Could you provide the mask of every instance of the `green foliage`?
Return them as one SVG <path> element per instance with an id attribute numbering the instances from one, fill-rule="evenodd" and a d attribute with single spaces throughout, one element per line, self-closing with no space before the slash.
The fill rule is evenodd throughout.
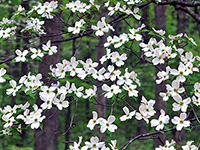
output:
<path id="1" fill-rule="evenodd" d="M 4 150 L 33 150 L 33 148 L 27 147 L 23 147 L 23 148 L 15 146 L 16 145 L 10 145 Z"/>

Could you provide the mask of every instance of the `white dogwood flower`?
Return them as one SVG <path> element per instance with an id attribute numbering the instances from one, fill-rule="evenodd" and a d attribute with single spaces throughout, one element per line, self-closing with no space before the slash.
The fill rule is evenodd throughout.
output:
<path id="1" fill-rule="evenodd" d="M 114 84 L 110 86 L 112 87 L 110 87 L 106 84 L 103 84 L 102 89 L 107 92 L 104 96 L 108 98 L 110 98 L 115 94 L 121 93 L 121 89 L 119 88 L 120 87 Z"/>
<path id="2" fill-rule="evenodd" d="M 42 48 L 43 50 L 48 52 L 48 55 L 54 55 L 52 54 L 57 53 L 57 46 L 51 46 L 51 41 L 49 40 L 46 44 L 45 46 L 43 43 Z"/>
<path id="3" fill-rule="evenodd" d="M 99 122 L 101 126 L 100 130 L 102 134 L 103 133 L 108 129 L 110 132 L 115 132 L 115 131 L 117 128 L 118 127 L 114 124 L 113 123 L 115 120 L 115 116 L 111 115 L 107 118 L 109 119 L 107 120 L 103 118 L 99 118 Z"/>
<path id="4" fill-rule="evenodd" d="M 155 127 L 156 125 L 156 130 L 162 130 L 164 128 L 164 124 L 168 124 L 169 123 L 169 119 L 170 119 L 168 115 L 165 115 L 165 111 L 162 109 L 161 108 L 160 113 L 161 113 L 158 119 L 152 119 L 151 122 L 151 127 Z"/>
<path id="5" fill-rule="evenodd" d="M 17 49 L 16 51 L 15 51 L 17 55 L 16 59 L 15 57 L 16 62 L 21 62 L 19 61 L 25 62 L 26 60 L 25 56 L 28 54 L 28 50 L 24 50 L 23 52 Z"/>
<path id="6" fill-rule="evenodd" d="M 187 114 L 186 113 L 182 113 L 181 112 L 180 117 L 174 116 L 176 117 L 173 117 L 171 121 L 172 121 L 172 123 L 176 125 L 176 130 L 179 131 L 184 127 L 189 127 L 190 125 L 190 121 L 186 121 L 185 119 L 187 118 Z"/>
<path id="7" fill-rule="evenodd" d="M 120 117 L 120 121 L 124 121 L 130 119 L 132 119 L 133 115 L 134 116 L 136 111 L 135 110 L 131 112 L 130 112 L 128 108 L 126 106 L 124 107 L 123 108 L 124 113 L 126 114 Z"/>
<path id="8" fill-rule="evenodd" d="M 97 118 L 97 113 L 98 112 L 94 111 L 91 113 L 93 114 L 93 118 L 91 119 L 90 120 L 87 125 L 88 128 L 90 128 L 90 130 L 93 130 L 95 125 L 99 124 L 99 120 L 97 119 L 98 117 Z"/>

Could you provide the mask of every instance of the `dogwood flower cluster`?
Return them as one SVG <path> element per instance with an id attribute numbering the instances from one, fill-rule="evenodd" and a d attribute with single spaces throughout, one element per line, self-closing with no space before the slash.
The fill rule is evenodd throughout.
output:
<path id="1" fill-rule="evenodd" d="M 52 2 L 45 2 L 44 4 L 39 7 L 37 7 L 37 13 L 41 15 L 41 17 L 43 17 L 49 19 L 53 19 L 53 14 L 52 16 L 53 11 L 57 8 L 58 4 L 57 3 L 59 2 L 55 1 L 50 1 Z M 40 3 L 39 4 L 40 6 Z"/>
<path id="2" fill-rule="evenodd" d="M 158 42 L 157 43 L 156 39 L 152 38 L 149 42 L 148 44 L 142 43 L 139 45 L 141 46 L 143 51 L 145 52 L 144 54 L 148 57 L 153 57 L 152 62 L 154 65 L 163 64 L 164 64 L 166 58 L 169 59 L 175 58 L 177 55 L 176 53 L 172 53 L 172 47 L 168 46 L 165 46 L 164 42 L 165 41 L 161 40 Z M 154 46 L 159 46 L 155 48 L 154 47 Z"/>
<path id="3" fill-rule="evenodd" d="M 171 69 L 168 65 L 166 68 L 166 71 L 160 71 L 157 73 L 157 77 L 160 78 L 156 80 L 156 83 L 159 84 L 164 81 L 168 80 L 169 78 L 169 74 Z"/>
<path id="4" fill-rule="evenodd" d="M 71 33 L 76 34 L 80 33 L 81 27 L 84 26 L 82 25 L 86 23 L 85 22 L 82 18 L 79 22 L 78 20 L 75 24 L 75 27 L 68 27 L 68 32 L 73 32 Z"/>
<path id="5" fill-rule="evenodd" d="M 153 107 L 155 103 L 155 100 L 151 100 L 147 101 L 145 97 L 143 96 L 141 101 L 141 105 L 139 107 L 139 112 L 136 112 L 135 116 L 137 120 L 138 120 L 144 119 L 148 125 L 149 122 L 149 118 L 153 116 L 156 112 Z"/>
<path id="6" fill-rule="evenodd" d="M 111 115 L 109 116 L 107 120 L 103 118 L 99 118 L 98 119 L 97 114 L 94 110 L 92 113 L 93 113 L 93 119 L 92 119 L 88 122 L 87 127 L 91 129 L 89 130 L 93 130 L 95 125 L 101 124 L 99 125 L 101 125 L 100 132 L 103 133 L 108 129 L 110 132 L 115 132 L 115 131 L 117 128 L 118 127 L 114 124 L 113 123 L 115 120 L 115 116 Z"/>
<path id="7" fill-rule="evenodd" d="M 120 3 L 118 1 L 117 4 L 114 6 L 109 6 L 110 3 L 109 2 L 105 4 L 105 7 L 107 7 L 109 12 L 108 15 L 111 16 L 115 14 L 115 12 L 119 11 L 128 15 L 132 15 L 138 20 L 140 20 L 141 16 L 137 14 L 139 10 L 139 8 L 135 7 L 134 6 L 133 12 L 130 8 L 129 9 L 127 5 L 123 5 L 123 7 L 120 7 Z M 128 6 L 130 4 L 132 4 L 128 2 Z"/>
<path id="8" fill-rule="evenodd" d="M 161 146 L 161 145 L 157 148 L 154 149 L 157 150 L 176 150 L 175 147 L 176 142 L 172 139 L 170 143 L 167 139 L 164 146 Z"/>
<path id="9" fill-rule="evenodd" d="M 83 137 L 81 136 L 78 137 L 79 139 L 78 143 L 76 142 L 73 143 L 73 147 L 71 144 L 69 147 L 70 150 L 89 150 L 87 149 L 94 150 L 110 150 L 110 148 L 108 147 L 106 147 L 105 142 L 99 142 L 99 138 L 96 136 L 91 137 L 90 140 L 91 141 L 86 141 L 84 146 L 81 146 L 83 147 L 80 146 L 84 144 L 81 144 Z M 117 143 L 117 140 L 111 140 L 111 145 L 109 142 L 109 146 L 110 146 L 112 150 L 118 150 L 117 145 L 116 147 Z"/>
<path id="10" fill-rule="evenodd" d="M 139 3 L 143 1 L 141 0 L 124 0 L 124 2 L 125 2 L 129 5 L 134 5 Z"/>
<path id="11" fill-rule="evenodd" d="M 104 34 L 104 32 L 108 32 L 110 28 L 113 32 L 114 30 L 114 29 L 110 24 L 106 23 L 105 19 L 107 18 L 103 17 L 100 19 L 102 20 L 97 22 L 97 26 L 93 25 L 92 24 L 91 28 L 96 31 L 95 34 L 97 36 L 103 36 Z"/>
<path id="12" fill-rule="evenodd" d="M 123 60 L 124 62 L 127 58 L 127 57 L 126 53 L 124 53 L 120 56 L 121 55 L 117 52 L 112 52 L 111 54 L 111 49 L 108 49 L 107 47 L 106 51 L 106 55 L 102 56 L 102 58 L 100 60 L 101 64 L 102 64 L 106 61 L 110 59 L 112 63 L 115 63 L 116 65 L 116 66 L 120 67 L 124 65 L 124 64 Z"/>
<path id="13" fill-rule="evenodd" d="M 40 124 L 46 117 L 41 114 L 42 113 L 42 109 L 38 108 L 39 107 L 35 104 L 33 105 L 33 109 L 35 109 L 31 112 L 30 113 L 30 109 L 28 109 L 30 105 L 27 101 L 24 105 L 20 104 L 21 105 L 15 105 L 12 107 L 9 105 L 5 106 L 1 111 L 3 114 L 2 118 L 5 122 L 4 126 L 3 127 L 8 130 L 14 125 L 18 123 L 15 121 L 22 120 L 26 123 L 24 124 L 30 124 L 32 129 L 36 129 L 39 128 Z M 19 114 L 22 110 L 23 114 Z"/>
<path id="14" fill-rule="evenodd" d="M 111 45 L 112 44 L 114 44 L 114 47 L 117 48 L 121 47 L 124 44 L 130 40 L 134 40 L 135 39 L 137 41 L 141 41 L 142 39 L 142 35 L 138 34 L 137 32 L 138 32 L 144 28 L 145 26 L 143 23 L 142 26 L 136 29 L 135 28 L 129 29 L 130 33 L 126 34 L 126 33 L 121 34 L 118 36 L 114 35 L 113 38 L 110 36 L 107 37 L 107 41 L 108 42 L 104 43 L 104 47 L 107 47 Z"/>
<path id="15" fill-rule="evenodd" d="M 66 9 L 70 9 L 71 11 L 75 13 L 77 11 L 81 13 L 85 13 L 89 8 L 90 10 L 91 4 L 87 5 L 87 4 L 80 1 L 81 0 L 76 0 L 75 2 L 73 1 L 67 4 L 66 5 Z"/>
<path id="16" fill-rule="evenodd" d="M 76 142 L 75 141 L 73 146 L 71 145 L 69 146 L 70 150 L 89 150 L 87 149 L 94 150 L 110 150 L 109 148 L 105 146 L 105 142 L 100 142 L 99 138 L 96 136 L 91 137 L 90 140 L 91 141 L 86 141 L 84 146 L 83 146 L 80 148 L 82 140 L 82 136 L 79 137 L 79 141 L 78 143 Z M 113 143 L 112 139 L 111 142 Z"/>
<path id="17" fill-rule="evenodd" d="M 90 99 L 96 96 L 97 88 L 94 84 L 92 88 L 86 89 L 82 86 L 70 83 L 67 79 L 63 86 L 58 80 L 57 84 L 52 84 L 48 86 L 43 83 L 41 74 L 33 75 L 29 73 L 20 78 L 19 82 L 12 80 L 9 81 L 11 87 L 6 90 L 7 95 L 17 96 L 17 93 L 22 91 L 26 94 L 35 94 L 37 90 L 42 103 L 40 106 L 34 104 L 31 108 L 29 103 L 17 105 L 12 107 L 8 105 L 0 110 L 2 113 L 2 119 L 4 122 L 2 130 L 4 134 L 10 134 L 12 127 L 16 127 L 20 133 L 21 128 L 19 124 L 19 120 L 23 121 L 33 129 L 37 129 L 45 118 L 42 114 L 46 109 L 51 109 L 54 105 L 60 110 L 69 107 L 68 96 L 72 96 L 78 98 Z M 181 61 L 176 69 L 167 66 L 166 70 L 160 70 L 157 75 L 156 83 L 159 84 L 170 79 L 170 74 L 176 77 L 172 79 L 172 83 L 166 84 L 167 91 L 159 93 L 165 102 L 169 100 L 170 96 L 174 99 L 172 111 L 181 111 L 180 117 L 175 115 L 170 121 L 176 126 L 176 130 L 179 131 L 184 127 L 189 127 L 191 123 L 187 118 L 189 114 L 187 116 L 188 105 L 192 103 L 200 107 L 200 85 L 198 82 L 194 84 L 194 94 L 185 98 L 183 94 L 186 90 L 183 83 L 187 80 L 187 76 L 200 71 L 195 65 L 195 58 L 199 59 L 199 57 L 194 57 L 191 52 L 184 52 L 184 50 L 175 46 L 174 41 L 179 41 L 183 36 L 195 45 L 197 44 L 193 39 L 188 37 L 187 34 L 179 34 L 175 36 L 169 35 L 171 46 L 166 45 L 164 39 L 157 42 L 156 38 L 151 38 L 147 44 L 142 42 L 139 44 L 143 51 L 146 57 L 151 57 L 153 65 L 164 64 L 168 59 L 172 59 L 179 56 Z M 140 86 L 140 82 L 137 78 L 137 74 L 133 71 L 128 71 L 128 67 L 123 70 L 120 67 L 124 66 L 128 55 L 125 53 L 120 54 L 116 51 L 112 52 L 107 47 L 106 54 L 100 60 L 101 64 L 109 61 L 108 66 L 97 69 L 99 64 L 90 58 L 86 59 L 86 61 L 78 60 L 74 57 L 69 60 L 65 60 L 50 67 L 52 76 L 63 80 L 68 74 L 72 77 L 77 77 L 83 80 L 87 78 L 101 81 L 104 97 L 111 98 L 121 93 L 125 90 L 128 97 L 138 97 L 137 85 Z M 145 120 L 148 125 L 150 118 L 156 113 L 154 109 L 155 100 L 151 100 L 147 101 L 143 95 L 138 111 L 135 110 L 131 111 L 126 106 L 122 109 L 125 114 L 119 118 L 121 122 L 133 118 L 134 114 L 137 120 Z M 29 55 L 32 59 L 39 58 L 43 58 L 44 54 L 53 55 L 58 51 L 56 46 L 52 46 L 50 39 L 46 44 L 42 44 L 42 49 L 30 48 L 30 51 L 26 50 L 15 50 L 16 55 L 15 62 L 25 62 Z M 145 26 L 144 24 L 135 30 L 135 28 L 129 29 L 129 33 L 123 33 L 118 36 L 108 36 L 104 48 L 113 44 L 115 48 L 119 48 L 127 42 L 134 40 L 139 41 L 143 41 L 140 32 Z M 93 118 L 89 120 L 87 127 L 92 131 L 96 125 L 99 125 L 101 134 L 107 131 L 114 132 L 119 128 L 114 124 L 116 116 L 110 115 L 107 119 L 103 118 L 98 118 L 97 112 L 93 111 Z M 112 16 L 118 11 L 129 15 L 133 15 L 138 21 L 142 17 L 138 15 L 139 8 L 133 6 L 131 11 L 128 5 L 134 5 L 141 2 L 141 0 L 123 0 L 127 4 L 120 8 L 120 2 L 118 2 L 112 7 L 109 1 L 103 4 L 109 11 L 108 15 Z M 70 146 L 70 150 L 109 150 L 110 148 L 106 147 L 105 142 L 101 142 L 97 136 L 91 136 L 90 141 L 86 141 L 84 146 L 81 147 L 82 137 L 79 137 L 79 143 L 75 142 Z M 27 14 L 36 12 L 42 17 L 49 19 L 53 19 L 53 13 L 58 6 L 57 1 L 51 1 L 43 4 L 39 3 L 30 10 Z M 69 9 L 73 12 L 85 13 L 93 6 L 99 10 L 100 6 L 91 0 L 89 5 L 78 0 L 66 4 L 66 9 Z M 102 17 L 98 24 L 90 26 L 95 32 L 95 36 L 102 36 L 110 30 L 114 31 L 113 25 L 106 22 L 106 17 Z M 170 119 L 161 108 L 159 118 L 150 120 L 151 126 L 158 130 L 162 130 L 168 124 Z M 30 17 L 24 30 L 30 30 L 40 34 L 45 34 L 42 28 L 45 22 L 38 19 Z M 8 38 L 13 34 L 16 27 L 7 27 L 14 22 L 4 19 L 0 22 L 1 26 L 6 25 L 7 28 L 0 27 L 0 38 Z M 82 20 L 75 22 L 75 27 L 68 27 L 68 32 L 72 32 L 72 34 L 79 34 L 85 22 L 83 18 Z M 170 144 L 168 140 L 164 146 L 160 146 L 155 150 L 169 149 L 173 150 L 175 142 L 172 140 Z M 182 146 L 182 149 L 199 149 L 192 144 L 193 141 L 188 141 L 186 145 Z M 0 83 L 6 81 L 4 77 L 6 70 L 2 68 L 0 70 Z M 110 146 L 112 150 L 117 150 L 117 140 L 111 140 Z M 165 31 L 152 28 L 155 33 L 162 36 L 165 35 Z M 15 15 L 19 15 L 24 9 L 20 5 Z"/>
<path id="18" fill-rule="evenodd" d="M 46 34 L 42 28 L 42 25 L 44 25 L 44 21 L 41 21 L 37 18 L 31 18 L 33 17 L 29 18 L 32 20 L 27 20 L 26 22 L 27 24 L 25 28 L 20 32 L 22 32 L 26 30 L 32 30 L 36 33 L 40 35 L 42 34 Z"/>
<path id="19" fill-rule="evenodd" d="M 16 25 L 15 27 L 15 22 L 12 20 L 6 19 L 8 18 L 3 18 L 1 22 L 0 23 L 0 38 L 4 39 L 8 39 L 9 38 L 14 36 L 12 35 L 14 35 L 16 31 L 15 31 L 17 27 Z"/>
<path id="20" fill-rule="evenodd" d="M 107 67 L 108 71 L 109 72 L 105 72 L 106 70 L 104 67 L 99 70 L 94 69 L 98 66 L 98 63 L 94 62 L 90 58 L 85 61 L 87 62 L 81 61 L 83 60 L 78 60 L 77 61 L 75 57 L 73 57 L 69 60 L 71 61 L 63 60 L 63 63 L 59 63 L 55 65 L 56 67 L 57 68 L 49 67 L 52 72 L 52 76 L 60 78 L 64 78 L 67 72 L 69 72 L 70 76 L 74 77 L 75 75 L 81 79 L 85 79 L 88 75 L 89 76 L 100 81 L 102 81 L 106 79 L 113 81 L 113 82 L 117 80 L 117 85 L 115 84 L 109 86 L 106 84 L 103 85 L 102 88 L 106 93 L 104 96 L 108 98 L 110 98 L 117 94 L 122 92 L 121 91 L 120 86 L 124 85 L 123 86 L 123 88 L 127 91 L 128 91 L 130 97 L 134 96 L 138 97 L 138 91 L 136 90 L 137 86 L 132 84 L 134 80 L 138 85 L 140 85 L 139 81 L 137 78 L 137 74 L 133 71 L 129 73 L 127 67 L 125 70 L 125 74 L 121 76 L 121 71 L 116 69 L 112 64 Z M 107 53 L 111 56 L 104 56 L 101 58 L 101 62 L 103 62 L 107 60 L 108 57 L 112 60 L 110 61 L 117 64 L 115 65 L 121 67 L 125 63 L 122 61 L 127 59 L 127 57 L 125 53 L 120 56 L 118 52 L 116 52 L 110 53 L 110 49 L 107 49 Z M 94 96 L 95 95 L 91 93 L 95 91 L 96 91 L 96 87 L 95 90 L 88 90 L 86 91 L 88 96 L 85 96 L 82 98 L 91 97 L 90 95 Z M 79 64 L 80 64 L 84 67 L 82 68 L 78 68 Z M 82 95 L 77 96 L 81 98 Z"/>
<path id="21" fill-rule="evenodd" d="M 185 150 L 199 150 L 197 149 L 199 148 L 194 145 L 191 144 L 195 141 L 188 141 L 186 145 L 182 146 L 182 149 Z"/>
<path id="22" fill-rule="evenodd" d="M 57 46 L 51 46 L 51 42 L 50 40 L 45 44 L 47 45 L 43 44 L 42 47 L 43 51 L 39 49 L 34 48 L 30 48 L 30 51 L 26 50 L 22 51 L 21 52 L 18 48 L 15 52 L 17 56 L 15 59 L 16 62 L 24 62 L 28 59 L 27 58 L 26 59 L 27 55 L 32 53 L 31 58 L 33 59 L 37 58 L 41 58 L 45 55 L 43 54 L 46 53 L 49 55 L 54 55 L 52 54 L 57 53 Z"/>

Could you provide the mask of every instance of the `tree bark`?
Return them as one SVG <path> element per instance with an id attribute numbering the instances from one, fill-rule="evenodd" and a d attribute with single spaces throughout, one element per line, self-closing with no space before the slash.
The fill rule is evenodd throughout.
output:
<path id="1" fill-rule="evenodd" d="M 107 119 L 106 116 L 107 109 L 106 104 L 106 98 L 102 95 L 100 95 L 104 92 L 101 87 L 100 85 L 99 87 L 97 86 L 101 83 L 100 82 L 96 80 L 95 84 L 97 87 L 97 97 L 96 99 L 98 104 L 95 106 L 96 111 L 98 115 L 98 117 L 101 117 Z M 97 68 L 97 70 L 102 69 L 100 68 L 105 67 L 105 65 L 101 65 L 100 61 L 99 61 L 102 56 L 105 55 L 104 44 L 106 41 L 107 33 L 106 35 L 106 32 L 104 36 L 100 36 L 98 40 L 99 40 L 99 41 L 96 46 L 95 48 L 96 50 L 96 60 L 99 64 Z M 101 17 L 105 16 L 107 19 L 106 15 L 107 17 L 107 10 L 102 10 L 102 12 L 99 18 L 100 20 L 101 18 Z M 101 140 L 104 141 L 105 139 L 105 133 L 100 137 L 102 137 Z M 99 129 L 97 128 L 95 128 L 95 133 L 97 134 Z"/>
<path id="2" fill-rule="evenodd" d="M 178 10 L 177 15 L 177 34 L 181 33 L 185 33 L 185 26 L 186 28 L 189 24 L 188 21 L 189 21 L 185 12 L 180 10 Z M 183 141 L 186 140 L 186 130 L 184 129 L 180 130 L 182 131 L 178 131 L 174 130 L 173 133 L 173 138 L 176 142 L 178 144 Z M 180 115 L 180 112 L 177 114 Z"/>
<path id="3" fill-rule="evenodd" d="M 52 107 L 54 108 L 48 110 L 43 114 L 47 117 L 46 118 L 43 123 L 43 130 L 39 129 L 36 130 L 35 135 L 35 142 L 34 149 L 39 150 L 56 150 L 58 144 L 56 132 L 58 131 L 58 110 L 56 107 Z M 39 65 L 39 71 L 42 75 L 43 79 L 43 82 L 47 85 L 51 85 L 52 82 L 48 82 L 47 84 L 48 79 L 47 78 L 51 75 L 47 74 L 50 72 L 49 66 L 50 68 L 50 65 L 54 65 L 59 62 L 60 62 L 60 54 L 61 44 L 59 43 L 55 43 L 57 44 L 51 44 L 57 46 L 57 49 L 58 51 L 56 55 L 45 55 L 42 62 Z M 55 34 L 61 32 L 62 27 L 62 23 L 58 17 L 56 16 L 54 16 L 54 18 L 50 20 L 49 19 L 45 19 L 45 31 L 47 36 L 41 38 L 41 43 L 46 42 L 49 40 L 61 39 L 61 36 L 49 36 L 47 35 Z M 37 104 L 41 105 L 41 100 L 38 98 Z M 49 1 L 50 3 L 50 0 L 44 0 L 44 2 Z"/>
<path id="4" fill-rule="evenodd" d="M 155 118 L 158 118 L 160 114 L 160 110 L 163 109 L 166 113 L 166 102 L 164 102 L 162 98 L 159 94 L 161 92 L 166 92 L 166 85 L 163 81 L 162 83 L 158 84 L 155 85 L 155 98 L 156 102 L 155 105 L 155 109 L 156 113 Z M 166 21 L 165 10 L 166 6 L 163 6 L 155 4 L 154 6 L 155 16 L 155 26 L 156 30 L 160 30 L 161 29 L 165 31 L 166 31 Z M 159 145 L 163 145 L 163 141 L 164 143 L 166 139 L 166 134 L 164 134 L 160 133 L 159 135 L 158 133 L 158 139 L 155 139 L 154 144 L 155 147 L 158 147 Z M 157 65 L 160 69 L 165 71 L 166 69 L 166 64 L 161 64 L 163 65 Z M 156 79 L 158 79 L 157 74 L 159 71 L 156 67 Z M 159 38 L 156 40 L 160 40 Z"/>

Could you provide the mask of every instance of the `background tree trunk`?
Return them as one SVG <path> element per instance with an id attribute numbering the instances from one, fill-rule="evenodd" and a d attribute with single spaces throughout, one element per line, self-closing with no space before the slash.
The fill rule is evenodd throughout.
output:
<path id="1" fill-rule="evenodd" d="M 156 99 L 155 109 L 156 113 L 155 118 L 158 118 L 160 114 L 160 110 L 163 109 L 166 113 L 166 102 L 164 102 L 162 98 L 159 94 L 161 92 L 166 92 L 166 85 L 163 81 L 162 83 L 158 84 L 155 85 L 155 101 Z M 166 31 L 166 21 L 165 10 L 166 6 L 163 6 L 155 4 L 154 6 L 155 16 L 155 29 L 158 30 L 162 29 L 162 30 Z M 158 134 L 159 139 L 155 139 L 154 146 L 157 147 L 160 145 L 163 145 L 163 141 L 164 143 L 166 139 L 166 134 L 159 133 L 161 134 Z M 163 65 L 157 65 L 160 69 L 165 71 L 166 69 L 166 64 L 161 64 Z M 156 79 L 158 79 L 157 74 L 159 71 L 156 67 Z M 161 39 L 156 39 L 159 40 Z"/>
<path id="2" fill-rule="evenodd" d="M 52 109 L 48 110 L 44 113 L 46 117 L 46 118 L 43 123 L 43 130 L 37 129 L 35 135 L 35 142 L 34 149 L 37 150 L 51 150 L 55 149 L 56 150 L 58 144 L 56 132 L 58 131 L 58 109 L 54 107 Z M 59 43 L 55 43 L 57 44 L 50 43 L 53 45 L 57 46 L 58 53 L 50 56 L 51 55 L 45 55 L 42 62 L 39 65 L 39 71 L 42 75 L 43 79 L 43 81 L 46 85 L 48 80 L 47 78 L 49 77 L 50 68 L 49 70 L 50 65 L 54 65 L 59 62 L 60 62 L 60 52 L 61 44 Z M 60 20 L 57 16 L 54 16 L 54 18 L 50 20 L 46 19 L 45 20 L 45 30 L 47 34 L 41 39 L 41 43 L 46 42 L 49 40 L 56 40 L 61 39 L 61 36 L 50 36 L 50 35 L 59 33 L 60 31 L 61 33 L 62 25 L 62 24 Z M 41 101 L 38 97 L 38 104 L 41 104 Z M 49 85 L 53 82 L 48 82 L 48 86 Z M 50 0 L 44 0 L 44 2 L 48 1 L 52 1 Z M 59 3 L 61 2 L 60 0 Z"/>
<path id="3" fill-rule="evenodd" d="M 185 33 L 185 27 L 187 27 L 189 23 L 189 21 L 187 17 L 186 13 L 180 10 L 178 10 L 177 13 L 177 34 L 181 33 Z M 186 140 L 186 130 L 184 129 L 180 130 L 182 131 L 178 131 L 174 130 L 173 134 L 173 138 L 176 142 L 178 144 L 182 141 Z M 177 114 L 180 115 L 180 112 Z"/>
<path id="4" fill-rule="evenodd" d="M 100 95 L 104 92 L 101 87 L 100 85 L 99 87 L 97 86 L 101 83 L 96 80 L 95 83 L 95 84 L 97 87 L 97 97 L 96 99 L 99 104 L 95 105 L 95 108 L 99 118 L 100 117 L 107 119 L 106 113 L 107 111 L 106 102 L 106 98 L 102 95 Z M 98 38 L 99 42 L 97 44 L 95 48 L 96 50 L 96 60 L 99 64 L 97 68 L 97 70 L 102 69 L 100 68 L 105 67 L 105 65 L 101 65 L 100 61 L 99 61 L 102 56 L 105 55 L 104 44 L 106 41 L 107 35 L 105 32 L 105 35 Z M 99 18 L 100 21 L 101 17 L 106 17 L 106 19 L 108 15 L 107 9 L 103 9 L 101 14 Z M 105 134 L 106 133 L 102 134 L 102 136 L 101 140 L 104 141 L 105 139 Z M 97 135 L 98 128 L 95 128 L 95 132 Z"/>

